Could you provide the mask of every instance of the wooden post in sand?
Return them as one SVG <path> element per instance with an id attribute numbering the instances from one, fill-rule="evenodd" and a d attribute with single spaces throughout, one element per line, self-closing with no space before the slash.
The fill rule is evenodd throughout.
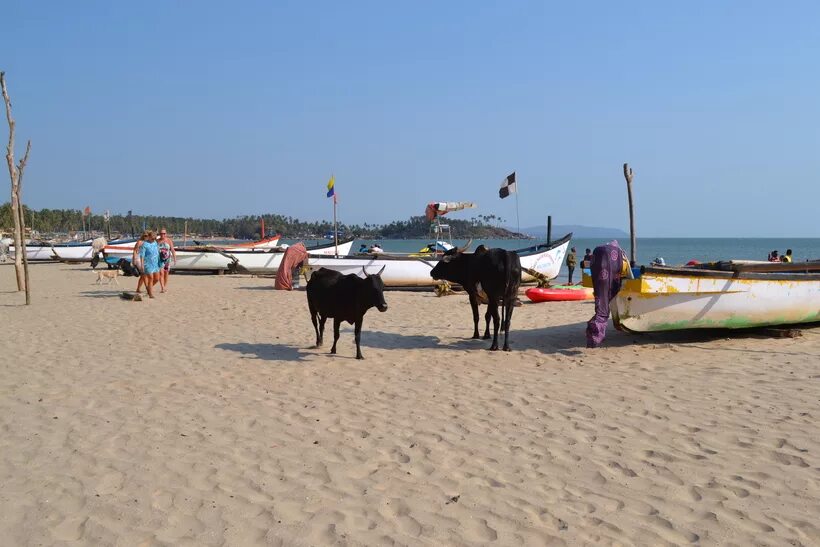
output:
<path id="1" fill-rule="evenodd" d="M 626 180 L 628 193 L 629 214 L 630 220 L 630 243 L 631 247 L 630 252 L 630 266 L 636 264 L 636 239 L 634 217 L 634 209 L 632 187 L 633 175 L 633 171 L 626 162 L 623 166 L 623 172 Z"/>
<path id="2" fill-rule="evenodd" d="M 11 110 L 11 102 L 7 91 L 4 72 L 0 72 L 0 85 L 5 105 L 7 121 L 9 126 L 9 138 L 6 157 L 11 181 L 11 206 L 14 225 L 14 231 L 13 236 L 15 248 L 15 269 L 18 291 L 26 290 L 26 305 L 30 304 L 29 279 L 25 244 L 24 217 L 21 198 L 21 184 L 23 172 L 29 156 L 32 141 L 28 141 L 25 154 L 17 166 L 14 161 L 15 124 Z"/>

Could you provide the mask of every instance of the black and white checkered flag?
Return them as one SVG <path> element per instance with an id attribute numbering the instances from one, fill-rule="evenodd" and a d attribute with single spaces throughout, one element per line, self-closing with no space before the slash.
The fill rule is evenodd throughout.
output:
<path id="1" fill-rule="evenodd" d="M 502 199 L 508 197 L 512 193 L 516 193 L 516 176 L 515 171 L 505 178 L 501 185 L 499 192 L 499 197 Z"/>

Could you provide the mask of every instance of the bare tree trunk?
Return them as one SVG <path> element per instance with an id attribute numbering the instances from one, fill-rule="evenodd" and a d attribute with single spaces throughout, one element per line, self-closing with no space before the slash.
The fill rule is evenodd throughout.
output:
<path id="1" fill-rule="evenodd" d="M 15 269 L 18 291 L 24 290 L 25 284 L 25 277 L 22 256 L 24 252 L 22 248 L 22 240 L 24 236 L 20 224 L 20 208 L 18 188 L 19 178 L 19 173 L 14 162 L 14 150 L 15 122 L 12 116 L 11 109 L 11 102 L 7 92 L 4 72 L 0 72 L 0 85 L 5 105 L 7 121 L 9 126 L 9 138 L 6 157 L 11 181 L 11 206 L 14 225 L 13 235 L 15 251 Z"/>
<path id="2" fill-rule="evenodd" d="M 31 141 L 27 141 L 26 152 L 16 167 L 14 161 L 15 123 L 11 110 L 11 102 L 7 91 L 4 72 L 0 72 L 0 87 L 5 104 L 7 121 L 9 126 L 9 139 L 6 156 L 11 182 L 11 206 L 14 223 L 15 269 L 18 291 L 25 290 L 26 296 L 26 305 L 30 305 L 30 286 L 25 239 L 25 222 L 21 194 L 23 173 L 29 157 L 31 146 Z"/>
<path id="3" fill-rule="evenodd" d="M 624 176 L 626 180 L 628 192 L 629 215 L 630 219 L 630 242 L 631 246 L 630 253 L 630 265 L 634 265 L 636 262 L 636 238 L 634 216 L 634 209 L 632 189 L 633 171 L 626 162 L 623 167 Z"/>
<path id="4" fill-rule="evenodd" d="M 30 282 L 27 257 L 27 253 L 25 241 L 25 221 L 23 205 L 21 196 L 24 170 L 27 163 L 31 147 L 31 141 L 28 140 L 25 155 L 20 161 L 17 168 L 18 173 L 17 196 L 17 200 L 19 205 L 20 229 L 22 235 L 21 240 L 22 259 L 24 274 L 24 278 L 26 305 L 30 305 L 31 301 L 30 292 Z"/>

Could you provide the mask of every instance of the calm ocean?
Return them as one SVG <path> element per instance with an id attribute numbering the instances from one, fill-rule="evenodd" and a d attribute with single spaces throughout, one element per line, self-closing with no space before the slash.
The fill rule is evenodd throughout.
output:
<path id="1" fill-rule="evenodd" d="M 770 251 L 777 249 L 781 255 L 790 247 L 793 251 L 794 261 L 820 260 L 820 238 L 637 238 L 637 258 L 639 264 L 647 264 L 656 257 L 663 257 L 667 265 L 681 265 L 693 259 L 703 262 L 733 259 L 766 260 Z M 404 240 L 377 240 L 386 252 L 407 253 L 417 251 L 431 241 L 424 239 L 406 239 Z M 491 239 L 489 240 L 474 240 L 471 249 L 481 243 L 489 247 L 499 247 L 507 249 L 517 249 L 531 245 L 542 240 L 525 240 Z M 583 255 L 585 248 L 593 248 L 607 241 L 599 239 L 573 239 L 569 245 L 576 247 L 579 261 Z M 376 240 L 357 240 L 353 244 L 353 253 L 357 250 L 361 244 L 372 245 Z M 618 239 L 623 248 L 629 253 L 629 238 Z M 328 242 L 326 240 L 305 240 L 306 245 Z M 454 240 L 454 244 L 465 244 L 466 240 Z M 565 278 L 567 274 L 565 267 L 559 278 Z M 283 239 L 282 242 L 289 244 L 297 240 Z"/>

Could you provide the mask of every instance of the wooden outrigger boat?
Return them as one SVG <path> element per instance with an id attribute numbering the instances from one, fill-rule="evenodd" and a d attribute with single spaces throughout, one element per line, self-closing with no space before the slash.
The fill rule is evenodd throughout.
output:
<path id="1" fill-rule="evenodd" d="M 442 283 L 431 278 L 430 272 L 440 259 L 442 255 L 414 256 L 385 254 L 370 254 L 343 257 L 321 256 L 310 256 L 307 263 L 312 271 L 322 267 L 346 274 L 362 275 L 363 268 L 370 273 L 378 271 L 384 267 L 381 277 L 386 287 L 415 287 L 434 286 Z M 549 244 L 543 243 L 517 250 L 520 258 L 522 267 L 536 270 L 550 279 L 557 278 L 572 235 L 571 233 L 558 240 Z M 524 273 L 521 281 L 534 281 L 531 275 Z"/>
<path id="2" fill-rule="evenodd" d="M 252 250 L 230 251 L 229 253 L 237 259 L 236 269 L 243 273 L 274 274 L 278 271 L 279 266 L 284 256 L 284 250 L 280 248 L 266 250 Z M 354 239 L 350 238 L 343 241 L 339 241 L 337 246 L 334 242 L 326 243 L 305 248 L 309 255 L 322 256 L 335 256 L 338 251 L 338 256 L 347 256 L 351 251 Z"/>
<path id="3" fill-rule="evenodd" d="M 277 248 L 282 234 L 278 234 L 273 236 L 268 237 L 255 241 L 245 243 L 233 244 L 220 247 L 223 251 L 237 251 L 257 249 L 263 249 L 268 250 Z"/>
<path id="4" fill-rule="evenodd" d="M 35 261 L 41 262 L 46 261 L 56 261 L 53 250 L 53 244 L 47 243 L 26 243 L 25 248 L 26 260 L 30 262 Z M 15 246 L 10 244 L 8 251 L 10 256 L 14 256 L 15 252 Z"/>
<path id="5" fill-rule="evenodd" d="M 613 322 L 618 329 L 633 332 L 648 332 L 703 328 L 726 328 L 733 329 L 820 321 L 820 261 L 797 263 L 778 263 L 747 261 L 729 261 L 695 265 L 691 267 L 642 267 L 640 278 L 624 280 L 620 291 L 612 303 Z"/>
<path id="6" fill-rule="evenodd" d="M 259 273 L 275 274 L 284 255 L 284 250 L 278 247 L 270 250 L 262 249 L 248 249 L 231 251 L 216 247 L 206 247 L 180 247 L 175 249 L 176 261 L 171 267 L 173 271 L 197 271 Z M 106 246 L 103 254 L 108 257 L 131 259 L 134 247 Z M 337 247 L 331 242 L 307 248 L 309 254 L 334 256 Z M 340 255 L 349 253 L 353 243 L 353 238 L 338 243 L 338 251 Z"/>
<path id="7" fill-rule="evenodd" d="M 53 245 L 53 253 L 56 258 L 63 262 L 86 262 L 91 261 L 95 254 L 91 240 L 78 243 L 58 244 Z M 133 248 L 138 240 L 135 238 L 123 238 L 125 239 L 112 240 L 108 245 L 127 247 Z"/>

